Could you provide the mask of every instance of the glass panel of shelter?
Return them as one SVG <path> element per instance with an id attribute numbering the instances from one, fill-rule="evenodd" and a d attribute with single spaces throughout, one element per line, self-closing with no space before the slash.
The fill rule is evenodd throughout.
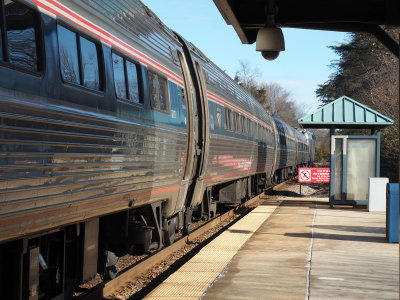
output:
<path id="1" fill-rule="evenodd" d="M 339 201 L 337 200 L 342 200 L 342 177 L 343 155 L 343 139 L 341 138 L 334 138 L 333 143 L 334 141 L 334 151 L 335 167 L 335 171 L 334 175 L 335 179 L 334 190 L 334 200 Z"/>
<path id="2" fill-rule="evenodd" d="M 368 200 L 368 182 L 369 178 L 379 176 L 376 157 L 377 147 L 378 142 L 375 136 L 332 136 L 332 147 L 331 151 L 334 162 L 331 164 L 333 175 L 330 179 L 333 179 L 333 199 L 335 201 L 353 201 L 357 204 L 365 204 Z"/>
<path id="3" fill-rule="evenodd" d="M 368 201 L 368 181 L 370 177 L 376 177 L 376 139 L 348 139 L 347 144 L 347 193 L 346 200 L 363 201 Z"/>

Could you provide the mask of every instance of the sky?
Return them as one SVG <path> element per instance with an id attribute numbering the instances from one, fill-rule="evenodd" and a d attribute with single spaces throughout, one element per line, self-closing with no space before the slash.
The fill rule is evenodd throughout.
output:
<path id="1" fill-rule="evenodd" d="M 319 84 L 326 82 L 333 71 L 329 66 L 332 61 L 338 59 L 334 52 L 327 46 L 336 45 L 347 40 L 346 33 L 310 30 L 290 29 L 283 28 L 286 51 L 280 53 L 279 57 L 273 61 L 266 61 L 259 52 L 255 52 L 255 43 L 251 45 L 242 44 L 233 27 L 226 24 L 212 0 L 141 0 L 147 6 L 160 18 L 162 22 L 198 47 L 207 57 L 233 78 L 238 70 L 240 61 L 248 62 L 252 69 L 257 69 L 260 75 L 260 80 L 266 81 L 270 83 L 275 82 L 291 93 L 292 98 L 305 114 L 309 113 L 318 108 L 320 104 L 316 96 L 315 91 Z"/>

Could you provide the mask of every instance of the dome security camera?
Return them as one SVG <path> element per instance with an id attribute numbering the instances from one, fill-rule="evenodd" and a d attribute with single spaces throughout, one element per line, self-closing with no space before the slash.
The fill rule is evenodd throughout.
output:
<path id="1" fill-rule="evenodd" d="M 265 59 L 271 61 L 276 59 L 279 55 L 280 51 L 267 51 L 263 50 L 265 51 L 261 51 L 261 53 L 264 58 Z"/>
<path id="2" fill-rule="evenodd" d="M 272 60 L 276 59 L 279 55 L 279 51 L 284 51 L 285 49 L 284 39 L 282 31 L 280 28 L 272 27 L 266 27 L 258 30 L 256 41 L 256 51 L 260 51 L 263 57 L 268 60 Z"/>

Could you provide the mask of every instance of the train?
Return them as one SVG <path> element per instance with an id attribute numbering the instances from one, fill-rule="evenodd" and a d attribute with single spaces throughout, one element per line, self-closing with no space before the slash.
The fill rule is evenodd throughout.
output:
<path id="1" fill-rule="evenodd" d="M 190 232 L 193 220 L 213 218 L 219 204 L 241 202 L 262 191 L 267 185 L 287 179 L 298 167 L 311 165 L 314 159 L 315 137 L 311 132 L 294 129 L 265 109 L 239 85 L 212 62 L 195 46 L 163 24 L 154 13 L 138 0 L 1 0 L 0 69 L 0 299 L 70 299 L 76 286 L 91 279 L 98 273 L 110 278 L 116 276 L 119 257 L 126 254 L 142 253 L 170 245 L 179 229 L 186 234 Z"/>

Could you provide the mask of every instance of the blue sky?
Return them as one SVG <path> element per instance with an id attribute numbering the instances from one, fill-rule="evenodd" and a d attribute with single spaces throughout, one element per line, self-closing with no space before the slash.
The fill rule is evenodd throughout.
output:
<path id="1" fill-rule="evenodd" d="M 327 47 L 347 40 L 346 34 L 336 32 L 290 29 L 283 29 L 287 51 L 282 52 L 275 61 L 266 61 L 255 49 L 255 45 L 243 45 L 232 27 L 226 24 L 212 0 L 142 0 L 166 25 L 176 31 L 186 39 L 196 45 L 204 54 L 229 75 L 233 78 L 239 67 L 239 60 L 248 61 L 252 68 L 257 68 L 261 75 L 261 79 L 270 82 L 276 82 L 291 93 L 293 100 L 307 113 L 317 108 L 319 104 L 315 94 L 318 85 L 328 80 L 329 76 L 333 70 L 328 65 L 338 57 Z"/>

